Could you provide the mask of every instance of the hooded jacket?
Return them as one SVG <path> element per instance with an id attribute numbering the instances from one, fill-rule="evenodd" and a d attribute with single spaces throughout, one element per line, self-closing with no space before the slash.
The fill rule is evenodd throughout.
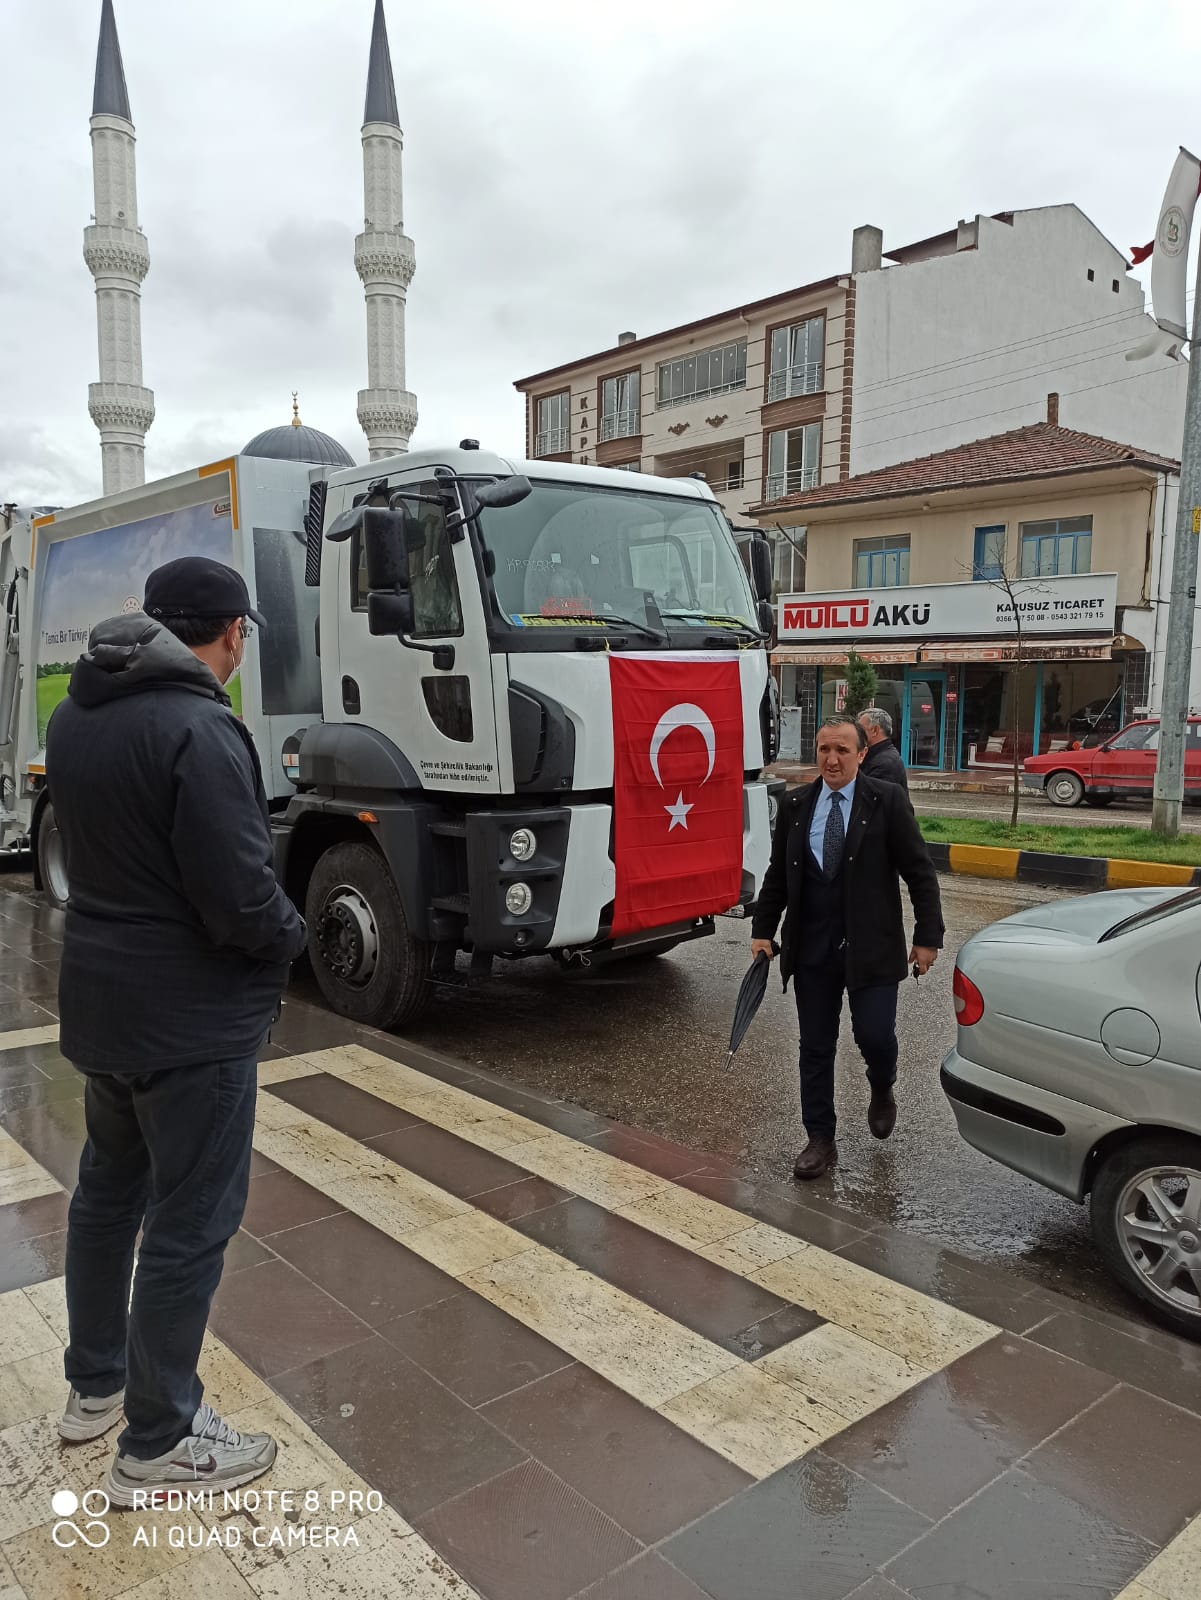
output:
<path id="1" fill-rule="evenodd" d="M 46 755 L 47 783 L 65 848 L 69 895 L 60 983 L 60 1049 L 82 1069 L 136 1073 L 253 1055 L 277 1016 L 290 964 L 305 948 L 305 925 L 275 879 L 266 799 L 254 744 L 210 669 L 160 624 L 139 613 L 98 624 L 73 672 L 68 694 L 49 720 Z"/>

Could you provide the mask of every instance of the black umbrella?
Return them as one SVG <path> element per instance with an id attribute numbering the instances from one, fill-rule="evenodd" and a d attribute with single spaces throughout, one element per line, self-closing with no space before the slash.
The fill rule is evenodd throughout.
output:
<path id="1" fill-rule="evenodd" d="M 771 962 L 767 956 L 761 953 L 754 958 L 741 983 L 736 1001 L 729 1045 L 727 1068 L 731 1065 L 735 1054 L 742 1042 L 759 1008 L 765 994 Z M 773 942 L 773 949 L 778 955 L 778 948 Z"/>

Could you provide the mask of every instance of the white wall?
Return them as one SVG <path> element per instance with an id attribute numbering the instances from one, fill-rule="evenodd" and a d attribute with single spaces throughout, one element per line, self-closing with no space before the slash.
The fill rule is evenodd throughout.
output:
<path id="1" fill-rule="evenodd" d="M 1179 458 L 1187 367 L 1160 355 L 1135 365 L 1123 357 L 1152 330 L 1141 285 L 1126 273 L 1125 259 L 1074 205 L 1016 212 L 1012 224 L 977 218 L 978 248 L 856 274 L 857 310 L 852 429 L 851 472 L 856 474 L 1046 419 L 1046 394 L 1060 394 L 1059 424 Z"/>

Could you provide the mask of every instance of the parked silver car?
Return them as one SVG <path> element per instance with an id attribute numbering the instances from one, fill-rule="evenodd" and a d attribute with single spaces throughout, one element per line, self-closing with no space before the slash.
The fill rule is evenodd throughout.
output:
<path id="1" fill-rule="evenodd" d="M 1078 1202 L 1091 1195 L 1091 1224 L 1098 1249 L 1112 1273 L 1161 1320 L 1178 1331 L 1201 1339 L 1201 890 L 1157 889 L 1114 890 L 1045 904 L 1001 920 L 972 937 L 960 950 L 953 981 L 959 1038 L 942 1067 L 942 1082 L 964 1139 L 989 1157 Z"/>

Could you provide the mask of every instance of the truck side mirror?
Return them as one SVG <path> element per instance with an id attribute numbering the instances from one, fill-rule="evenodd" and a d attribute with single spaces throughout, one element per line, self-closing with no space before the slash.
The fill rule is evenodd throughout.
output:
<path id="1" fill-rule="evenodd" d="M 420 536 L 421 529 L 405 511 L 380 507 L 366 507 L 362 510 L 361 535 L 365 557 L 368 592 L 393 591 L 409 586 L 409 524 L 414 523 Z"/>
<path id="2" fill-rule="evenodd" d="M 775 610 L 769 599 L 761 599 L 757 601 L 756 611 L 759 630 L 769 639 L 772 635 L 775 625 L 776 617 Z"/>
<path id="3" fill-rule="evenodd" d="M 373 636 L 389 636 L 402 638 L 411 632 L 415 622 L 413 598 L 411 592 L 380 591 L 371 590 L 367 597 L 367 612 L 369 633 Z"/>
<path id="4" fill-rule="evenodd" d="M 757 601 L 770 603 L 772 596 L 772 552 L 766 536 L 759 534 L 750 542 L 750 559 L 752 579 Z"/>
<path id="5" fill-rule="evenodd" d="M 476 502 L 482 508 L 499 508 L 511 506 L 521 502 L 532 493 L 532 485 L 526 476 L 514 475 L 477 486 L 474 491 Z"/>

